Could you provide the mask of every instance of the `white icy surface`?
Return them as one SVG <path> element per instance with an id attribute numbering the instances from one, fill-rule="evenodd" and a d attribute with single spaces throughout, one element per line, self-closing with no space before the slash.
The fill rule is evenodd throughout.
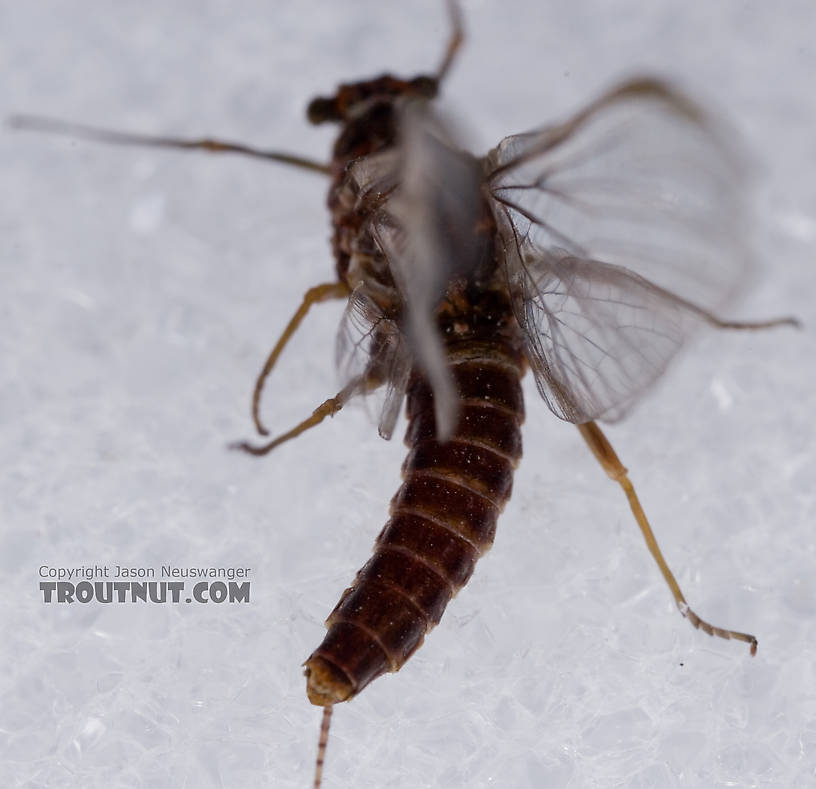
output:
<path id="1" fill-rule="evenodd" d="M 306 787 L 310 785 L 320 712 L 306 702 L 300 664 L 323 635 L 322 620 L 368 554 L 398 483 L 402 444 L 381 442 L 362 409 L 351 409 L 262 461 L 227 452 L 226 442 L 250 435 L 248 393 L 265 353 L 308 286 L 333 277 L 322 178 L 248 160 L 116 148 L 1 129 L 0 134 L 0 574 L 0 786 L 58 789 Z M 324 787 L 571 787 L 808 787 L 816 784 L 816 553 L 814 546 L 816 159 L 814 100 L 816 8 L 814 2 L 533 1 L 465 3 L 468 40 L 443 94 L 481 152 L 503 136 L 560 117 L 621 76 L 646 70 L 670 76 L 728 114 L 758 161 L 756 249 L 763 268 L 734 314 L 744 318 L 796 313 L 805 329 L 702 336 L 630 419 L 608 432 L 637 486 L 666 554 L 694 608 L 713 621 L 757 633 L 760 653 L 695 632 L 677 613 L 618 490 L 606 480 L 574 429 L 550 416 L 529 381 L 525 455 L 493 550 L 420 651 L 399 674 L 381 679 L 335 714 Z M 35 112 L 121 128 L 190 135 L 205 132 L 325 158 L 333 132 L 304 123 L 305 102 L 345 81 L 389 70 L 413 76 L 436 65 L 447 29 L 441 3 L 200 1 L 2 0 L 0 7 L 0 114 Z M 155 566 L 165 563 L 252 567 L 251 605 L 44 605 L 37 590 L 39 565 L 116 564 Z M 264 400 L 268 423 L 287 428 L 334 391 L 333 341 L 339 305 L 316 309 L 283 359 Z"/>

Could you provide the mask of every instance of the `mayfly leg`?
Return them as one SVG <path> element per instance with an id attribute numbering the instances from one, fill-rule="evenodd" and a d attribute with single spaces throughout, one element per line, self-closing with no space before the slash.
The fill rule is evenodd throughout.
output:
<path id="1" fill-rule="evenodd" d="M 436 79 L 437 83 L 441 83 L 447 74 L 458 51 L 464 42 L 464 28 L 461 10 L 458 3 L 454 0 L 448 0 L 447 4 L 449 17 L 451 26 L 451 33 L 439 67 L 436 73 Z"/>
<path id="2" fill-rule="evenodd" d="M 248 442 L 238 442 L 228 445 L 232 449 L 237 449 L 258 456 L 265 455 L 282 444 L 300 435 L 309 429 L 321 423 L 326 417 L 333 416 L 340 411 L 347 402 L 355 396 L 369 389 L 365 376 L 359 376 L 355 378 L 334 397 L 328 399 L 315 409 L 311 416 L 301 422 L 293 428 L 265 444 L 255 445 Z"/>
<path id="3" fill-rule="evenodd" d="M 331 174 L 330 165 L 301 156 L 278 151 L 258 149 L 244 144 L 215 139 L 207 137 L 190 139 L 139 134 L 108 129 L 41 116 L 27 115 L 14 115 L 7 120 L 9 127 L 16 129 L 69 136 L 114 145 L 135 146 L 189 150 L 201 150 L 212 153 L 228 153 L 277 162 L 325 174 Z"/>
<path id="4" fill-rule="evenodd" d="M 751 656 L 756 654 L 758 642 L 753 635 L 714 626 L 699 617 L 689 606 L 676 580 L 663 556 L 625 468 L 606 437 L 594 421 L 577 425 L 583 437 L 609 477 L 620 484 L 627 497 L 629 504 L 648 547 L 670 589 L 681 614 L 687 618 L 695 628 L 699 628 L 710 635 L 715 635 L 725 639 L 735 639 L 749 643 Z"/>
<path id="5" fill-rule="evenodd" d="M 304 295 L 302 303 L 298 308 L 269 354 L 260 373 L 257 377 L 252 396 L 252 418 L 258 431 L 262 436 L 270 433 L 260 420 L 259 410 L 260 401 L 265 382 L 284 348 L 300 325 L 312 305 L 320 303 L 333 299 L 346 298 L 349 294 L 348 286 L 342 282 L 320 284 L 309 289 Z"/>
<path id="6" fill-rule="evenodd" d="M 798 318 L 792 317 L 787 317 L 771 319 L 760 321 L 733 321 L 720 319 L 706 312 L 706 319 L 716 328 L 730 330 L 737 330 L 756 331 L 785 326 L 789 326 L 795 328 L 802 328 L 802 323 Z"/>

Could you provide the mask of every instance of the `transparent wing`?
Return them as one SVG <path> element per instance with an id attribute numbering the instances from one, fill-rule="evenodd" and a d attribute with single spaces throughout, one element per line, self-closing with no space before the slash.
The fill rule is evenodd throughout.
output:
<path id="1" fill-rule="evenodd" d="M 707 310 L 719 308 L 735 290 L 745 264 L 743 163 L 733 139 L 721 125 L 683 95 L 661 82 L 646 79 L 628 82 L 608 92 L 565 123 L 551 128 L 506 138 L 489 156 L 488 182 L 494 199 L 509 209 L 513 223 L 530 244 L 544 249 L 561 248 L 577 255 L 625 267 Z"/>
<path id="2" fill-rule="evenodd" d="M 619 419 L 661 372 L 697 324 L 716 320 L 712 313 L 734 294 L 747 267 L 740 158 L 722 127 L 684 96 L 660 82 L 645 79 L 628 82 L 608 92 L 565 123 L 551 128 L 507 138 L 487 157 L 487 172 L 516 315 L 525 333 L 530 360 L 540 392 L 557 415 L 574 422 Z"/>
<path id="3" fill-rule="evenodd" d="M 390 438 L 413 364 L 424 372 L 433 390 L 439 437 L 444 437 L 453 429 L 459 404 L 433 314 L 453 278 L 467 274 L 478 262 L 485 243 L 473 233 L 481 208 L 482 167 L 473 156 L 457 151 L 446 141 L 444 131 L 422 106 L 410 105 L 402 111 L 400 144 L 394 149 L 357 160 L 346 174 L 346 195 L 354 195 L 354 211 L 362 220 L 352 242 L 354 259 L 359 266 L 349 274 L 358 284 L 346 311 L 338 338 L 337 362 L 344 383 L 362 375 L 370 392 L 380 389 L 383 399 L 379 428 L 382 436 Z"/>
<path id="4" fill-rule="evenodd" d="M 411 104 L 404 110 L 401 125 L 399 183 L 393 194 L 374 218 L 371 232 L 389 266 L 405 308 L 403 322 L 406 338 L 415 361 L 427 378 L 433 391 L 438 436 L 443 439 L 453 430 L 458 410 L 458 401 L 434 315 L 452 280 L 470 275 L 481 263 L 488 247 L 483 236 L 475 232 L 483 209 L 482 192 L 483 177 L 481 163 L 471 155 L 457 150 L 451 145 L 443 128 L 421 105 Z"/>
<path id="5" fill-rule="evenodd" d="M 341 321 L 336 344 L 336 361 L 341 380 L 345 385 L 357 378 L 364 381 L 363 392 L 380 398 L 375 410 L 379 415 L 378 432 L 384 439 L 390 439 L 400 412 L 411 369 L 411 357 L 405 340 L 397 324 L 383 314 L 381 309 L 366 291 L 366 286 L 361 284 L 352 293 Z"/>
<path id="6" fill-rule="evenodd" d="M 691 331 L 705 322 L 718 322 L 714 316 L 622 267 L 572 256 L 557 249 L 515 267 L 511 287 L 516 295 L 517 316 L 525 331 L 527 352 L 539 391 L 553 412 L 567 421 L 581 423 L 595 419 L 614 421 L 624 416 L 646 388 L 659 377 Z"/>
<path id="7" fill-rule="evenodd" d="M 398 184 L 399 176 L 399 152 L 393 148 L 381 152 L 358 158 L 350 165 L 346 177 L 356 195 L 356 207 L 370 212 L 389 200 Z"/>
<path id="8" fill-rule="evenodd" d="M 398 151 L 388 150 L 381 153 L 359 158 L 349 168 L 346 174 L 347 195 L 354 195 L 354 210 L 367 218 L 353 240 L 353 255 L 367 260 L 367 273 L 357 283 L 350 297 L 337 334 L 335 350 L 335 361 L 341 383 L 344 387 L 356 379 L 363 382 L 360 391 L 366 395 L 367 410 L 375 414 L 379 433 L 385 439 L 390 439 L 400 412 L 411 368 L 411 357 L 393 309 L 387 311 L 383 305 L 392 305 L 399 300 L 389 270 L 389 262 L 371 235 L 371 228 L 376 218 L 384 214 L 398 184 Z"/>

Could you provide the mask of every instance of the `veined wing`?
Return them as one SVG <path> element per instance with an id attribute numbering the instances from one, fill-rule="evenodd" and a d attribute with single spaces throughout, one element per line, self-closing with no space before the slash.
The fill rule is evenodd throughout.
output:
<path id="1" fill-rule="evenodd" d="M 660 375 L 694 327 L 704 321 L 718 322 L 712 313 L 734 293 L 746 268 L 740 163 L 722 129 L 688 98 L 660 82 L 638 79 L 611 90 L 567 122 L 544 130 L 507 138 L 487 157 L 488 178 L 516 316 L 526 336 L 528 354 L 541 394 L 556 414 L 572 422 L 621 418 L 640 394 Z"/>
<path id="2" fill-rule="evenodd" d="M 399 322 L 400 298 L 389 270 L 389 262 L 370 232 L 377 218 L 384 214 L 398 184 L 398 154 L 393 149 L 355 160 L 345 175 L 344 199 L 354 200 L 354 211 L 367 218 L 353 239 L 350 266 L 348 277 L 353 288 L 337 334 L 335 349 L 335 359 L 339 377 L 344 387 L 355 381 L 360 382 L 359 393 L 371 396 L 376 401 L 372 410 L 377 414 L 378 431 L 383 438 L 390 440 L 400 411 L 411 368 L 411 357 Z"/>
<path id="3" fill-rule="evenodd" d="M 360 391 L 366 394 L 376 393 L 380 400 L 374 411 L 379 414 L 378 432 L 385 439 L 390 439 L 400 412 L 412 365 L 412 358 L 402 332 L 396 321 L 386 316 L 367 290 L 364 284 L 360 284 L 351 295 L 338 331 L 336 346 L 336 362 L 341 379 L 345 385 L 356 379 L 363 382 Z"/>
<path id="4" fill-rule="evenodd" d="M 715 316 L 667 291 L 623 267 L 570 255 L 562 250 L 553 250 L 514 266 L 513 287 L 517 318 L 524 329 L 527 352 L 539 391 L 554 413 L 570 422 L 581 423 L 595 419 L 614 421 L 623 417 L 649 385 L 657 379 L 691 332 L 702 324 L 719 322 Z"/>
<path id="5" fill-rule="evenodd" d="M 369 184 L 389 184 L 387 191 L 377 190 L 378 200 L 358 236 L 358 243 L 366 247 L 368 276 L 361 278 L 361 290 L 356 302 L 353 298 L 343 328 L 346 338 L 343 343 L 343 358 L 361 357 L 363 347 L 389 350 L 393 357 L 388 364 L 378 364 L 378 371 L 394 368 L 382 381 L 389 384 L 379 433 L 389 434 L 399 409 L 396 398 L 413 365 L 424 373 L 433 391 L 438 437 L 443 438 L 453 430 L 458 412 L 458 400 L 434 314 L 452 279 L 469 276 L 483 261 L 487 247 L 484 238 L 475 232 L 483 210 L 481 163 L 471 155 L 454 149 L 442 128 L 423 106 L 413 103 L 404 108 L 400 125 L 401 137 L 397 151 L 382 155 L 390 171 L 381 173 L 374 156 L 374 170 L 367 159 L 352 167 L 351 175 L 358 179 L 361 197 L 373 192 Z M 398 305 L 385 332 L 384 313 L 373 316 L 378 328 L 371 335 L 375 342 L 348 341 L 349 336 L 365 337 L 363 316 L 372 317 L 372 306 L 377 307 L 376 280 L 369 275 L 379 267 L 387 271 L 390 286 L 395 290 L 390 300 Z"/>

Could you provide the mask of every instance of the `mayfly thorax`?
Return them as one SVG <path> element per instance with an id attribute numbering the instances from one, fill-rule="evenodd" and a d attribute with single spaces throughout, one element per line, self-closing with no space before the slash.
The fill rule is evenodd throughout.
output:
<path id="1" fill-rule="evenodd" d="M 263 383 L 312 305 L 331 299 L 348 300 L 336 347 L 343 388 L 300 424 L 264 445 L 238 444 L 244 450 L 261 456 L 339 411 L 353 397 L 379 394 L 379 434 L 390 439 L 404 402 L 408 421 L 403 478 L 373 553 L 328 617 L 326 637 L 305 662 L 309 701 L 324 708 L 315 784 L 320 785 L 332 706 L 354 697 L 381 674 L 398 670 L 420 645 L 492 543 L 497 520 L 510 495 L 514 470 L 522 457 L 521 426 L 525 414 L 520 381 L 529 367 L 543 399 L 557 416 L 575 424 L 607 474 L 623 488 L 640 529 L 683 615 L 707 633 L 758 645 L 753 635 L 713 626 L 692 612 L 662 555 L 626 471 L 595 420 L 620 420 L 659 376 L 687 338 L 698 327 L 753 329 L 795 322 L 790 319 L 749 323 L 728 322 L 715 315 L 740 283 L 744 270 L 741 164 L 723 127 L 687 96 L 662 81 L 642 77 L 616 85 L 562 123 L 506 138 L 482 159 L 463 152 L 430 108 L 463 40 L 459 9 L 449 4 L 453 32 L 435 73 L 405 79 L 390 75 L 340 86 L 333 96 L 312 100 L 308 120 L 340 127 L 328 165 L 294 155 L 210 139 L 153 138 L 24 116 L 12 120 L 19 127 L 74 134 L 107 142 L 237 153 L 327 174 L 336 280 L 310 288 L 264 365 L 253 392 L 253 417 L 260 435 L 269 434 L 258 416 Z"/>

